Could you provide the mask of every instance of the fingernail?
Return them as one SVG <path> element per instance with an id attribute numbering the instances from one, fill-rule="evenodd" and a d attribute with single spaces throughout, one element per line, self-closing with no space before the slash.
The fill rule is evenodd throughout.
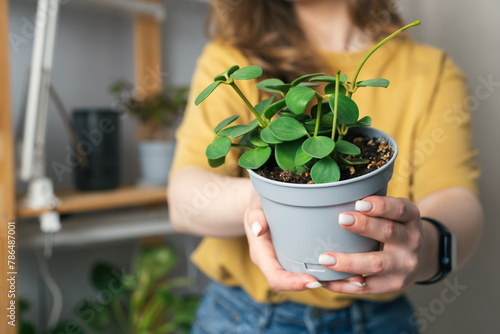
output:
<path id="1" fill-rule="evenodd" d="M 351 225 L 355 222 L 355 218 L 351 215 L 342 213 L 338 215 L 340 216 L 339 217 L 338 221 L 340 225 Z"/>
<path id="2" fill-rule="evenodd" d="M 252 223 L 251 229 L 256 238 L 257 237 L 258 237 L 260 232 L 262 231 L 262 227 L 258 221 L 256 221 Z"/>
<path id="3" fill-rule="evenodd" d="M 321 283 L 316 281 L 317 282 L 311 282 L 306 284 L 306 287 L 309 289 L 314 289 L 322 287 L 322 284 Z"/>
<path id="4" fill-rule="evenodd" d="M 348 281 L 353 285 L 354 285 L 358 287 L 365 287 L 366 285 L 366 283 L 364 282 L 352 281 Z"/>
<path id="5" fill-rule="evenodd" d="M 335 265 L 337 261 L 335 257 L 329 255 L 323 254 L 321 254 L 318 259 L 318 263 L 322 265 Z"/>
<path id="6" fill-rule="evenodd" d="M 355 210 L 358 211 L 367 211 L 371 210 L 373 206 L 372 205 L 371 203 L 367 201 L 359 200 L 360 201 L 356 201 L 355 206 Z"/>

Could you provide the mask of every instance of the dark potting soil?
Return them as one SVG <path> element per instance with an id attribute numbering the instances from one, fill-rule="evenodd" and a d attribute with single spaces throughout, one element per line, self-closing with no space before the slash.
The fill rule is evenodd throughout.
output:
<path id="1" fill-rule="evenodd" d="M 341 180 L 345 180 L 364 175 L 378 169 L 387 163 L 391 158 L 393 154 L 393 150 L 387 141 L 376 138 L 371 138 L 363 136 L 355 135 L 350 137 L 346 136 L 345 140 L 349 141 L 358 146 L 361 150 L 361 154 L 357 156 L 341 155 L 348 160 L 352 158 L 361 158 L 369 160 L 370 162 L 362 165 L 340 166 L 341 176 Z M 283 170 L 277 166 L 264 166 L 255 172 L 262 176 L 274 180 L 283 182 L 305 184 L 314 183 L 311 178 L 309 169 L 302 173 L 296 174 L 289 170 Z"/>

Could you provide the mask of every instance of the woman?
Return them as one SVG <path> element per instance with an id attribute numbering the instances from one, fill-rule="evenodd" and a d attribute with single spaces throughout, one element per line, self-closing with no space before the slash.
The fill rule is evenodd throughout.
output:
<path id="1" fill-rule="evenodd" d="M 237 164 L 238 151 L 231 152 L 224 166 L 214 169 L 209 168 L 203 151 L 213 138 L 212 129 L 222 120 L 238 112 L 242 124 L 252 117 L 231 90 L 219 89 L 197 109 L 190 103 L 178 135 L 178 145 L 168 191 L 171 221 L 178 231 L 205 236 L 203 241 L 193 256 L 193 260 L 213 281 L 200 307 L 193 333 L 281 333 L 321 332 L 330 333 L 414 333 L 418 322 L 402 293 L 415 282 L 430 282 L 443 273 L 439 263 L 440 231 L 431 221 L 439 221 L 458 238 L 458 264 L 463 265 L 473 253 L 479 239 L 482 223 L 482 210 L 476 194 L 475 182 L 478 174 L 471 145 L 470 118 L 465 106 L 466 88 L 462 74 L 441 51 L 416 44 L 405 36 L 390 42 L 372 56 L 361 72 L 360 79 L 382 77 L 392 82 L 388 89 L 367 89 L 357 92 L 355 98 L 362 115 L 370 114 L 374 126 L 390 134 L 398 143 L 400 152 L 387 197 L 370 196 L 356 203 L 356 212 L 346 212 L 332 219 L 332 224 L 339 223 L 344 229 L 384 242 L 383 251 L 360 254 L 324 253 L 318 260 L 328 269 L 355 274 L 350 279 L 321 283 L 308 274 L 294 274 L 283 270 L 276 258 L 259 198 Z M 232 65 L 258 65 L 264 68 L 265 76 L 291 80 L 305 73 L 322 72 L 332 75 L 338 69 L 352 76 L 359 62 L 372 45 L 402 24 L 390 1 L 336 0 L 239 0 L 235 1 L 212 1 L 210 24 L 213 39 L 200 58 L 192 83 L 191 100 L 219 74 Z M 241 82 L 240 89 L 255 103 L 262 98 L 252 82 Z"/>

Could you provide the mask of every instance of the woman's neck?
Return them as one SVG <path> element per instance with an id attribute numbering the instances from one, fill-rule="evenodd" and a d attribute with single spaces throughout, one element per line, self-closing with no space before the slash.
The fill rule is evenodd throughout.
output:
<path id="1" fill-rule="evenodd" d="M 312 45 L 317 48 L 322 50 L 335 52 L 356 51 L 362 49 L 372 42 L 352 21 L 349 12 L 348 4 L 346 0 L 292 0 L 298 20 L 306 36 Z"/>

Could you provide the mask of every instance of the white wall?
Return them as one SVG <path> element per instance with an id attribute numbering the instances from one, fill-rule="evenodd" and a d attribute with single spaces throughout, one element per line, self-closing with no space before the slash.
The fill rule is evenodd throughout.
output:
<path id="1" fill-rule="evenodd" d="M 495 173 L 500 162 L 498 155 L 498 144 L 499 136 L 497 126 L 500 122 L 500 63 L 500 22 L 497 17 L 500 12 L 500 2 L 493 0 L 468 1 L 464 0 L 421 0 L 417 1 L 401 0 L 404 16 L 408 22 L 418 19 L 422 20 L 422 25 L 414 29 L 414 36 L 421 42 L 439 47 L 446 50 L 468 77 L 471 96 L 476 146 L 478 150 L 478 160 L 483 172 L 479 183 L 482 200 L 486 214 L 484 235 L 478 251 L 470 263 L 449 280 L 453 283 L 458 282 L 462 289 L 455 295 L 446 284 L 439 284 L 435 286 L 415 288 L 410 294 L 418 313 L 423 314 L 422 321 L 428 327 L 425 333 L 497 333 L 500 313 L 500 289 L 497 282 L 500 275 L 498 256 L 500 249 L 498 239 L 500 235 L 500 225 L 496 223 L 500 214 L 499 198 L 500 179 Z M 488 87 L 483 84 L 484 80 L 495 82 Z"/>

